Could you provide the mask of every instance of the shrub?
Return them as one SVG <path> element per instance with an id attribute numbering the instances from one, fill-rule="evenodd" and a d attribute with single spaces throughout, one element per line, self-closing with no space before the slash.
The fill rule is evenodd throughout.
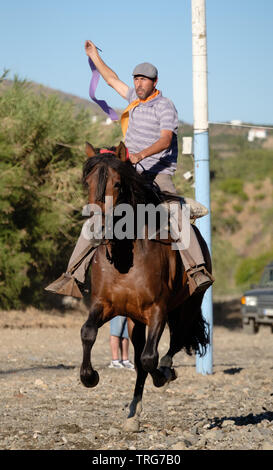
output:
<path id="1" fill-rule="evenodd" d="M 222 191 L 231 195 L 235 195 L 239 197 L 241 199 L 245 201 L 249 199 L 248 198 L 247 194 L 243 191 L 244 185 L 243 181 L 241 179 L 237 178 L 229 178 L 221 182 L 220 187 Z"/>
<path id="2" fill-rule="evenodd" d="M 263 254 L 258 257 L 252 258 L 248 258 L 240 262 L 236 271 L 235 278 L 236 284 L 240 286 L 243 285 L 249 285 L 252 283 L 257 283 L 260 279 L 264 268 L 273 258 L 273 249 Z"/>
<path id="3" fill-rule="evenodd" d="M 226 233 L 227 234 L 232 234 L 239 230 L 241 228 L 241 224 L 235 216 L 231 215 L 227 217 L 222 217 L 218 213 L 218 218 L 213 217 L 212 223 L 213 231 L 217 232 L 221 231 Z"/>
<path id="4" fill-rule="evenodd" d="M 213 286 L 213 290 L 216 295 L 225 295 L 231 291 L 235 289 L 235 287 L 233 284 L 234 275 L 238 262 L 238 256 L 235 249 L 228 240 L 223 240 L 216 234 L 212 239 L 212 254 L 213 274 L 215 278 L 215 282 Z"/>
<path id="5" fill-rule="evenodd" d="M 241 213 L 243 210 L 243 206 L 239 204 L 234 204 L 233 206 L 233 210 L 238 213 Z"/>

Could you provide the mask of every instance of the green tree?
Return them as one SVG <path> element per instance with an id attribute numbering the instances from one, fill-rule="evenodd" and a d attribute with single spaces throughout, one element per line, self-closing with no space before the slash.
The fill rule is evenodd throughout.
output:
<path id="1" fill-rule="evenodd" d="M 90 113 L 67 101 L 63 101 L 56 95 L 47 95 L 39 91 L 34 91 L 30 84 L 15 77 L 14 81 L 8 87 L 4 81 L 0 84 L 0 261 L 0 304 L 2 308 L 15 308 L 30 304 L 43 307 L 48 297 L 43 288 L 64 270 L 75 241 L 79 234 L 83 220 L 81 213 L 82 207 L 86 200 L 86 195 L 82 189 L 82 165 L 86 158 L 84 148 L 86 139 L 96 145 L 96 128 L 91 123 Z M 120 132 L 116 125 L 108 134 L 107 139 L 114 145 L 112 134 L 114 133 L 116 142 L 120 140 Z"/>

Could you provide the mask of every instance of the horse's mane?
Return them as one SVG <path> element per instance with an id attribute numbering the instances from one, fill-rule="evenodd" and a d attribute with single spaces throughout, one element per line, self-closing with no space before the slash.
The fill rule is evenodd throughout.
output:
<path id="1" fill-rule="evenodd" d="M 166 192 L 160 190 L 159 186 L 144 175 L 138 173 L 135 168 L 129 160 L 124 162 L 114 156 L 110 153 L 99 154 L 99 149 L 96 149 L 97 155 L 93 157 L 89 157 L 84 164 L 83 169 L 83 183 L 86 188 L 87 184 L 86 178 L 98 165 L 100 169 L 98 184 L 97 200 L 100 200 L 105 191 L 105 187 L 108 175 L 108 168 L 110 167 L 116 171 L 120 175 L 121 181 L 121 189 L 118 203 L 122 203 L 125 202 L 132 205 L 133 209 L 138 204 L 147 204 L 151 203 L 157 205 L 166 201 L 178 200 L 180 196 Z M 107 150 L 115 150 L 115 146 L 111 148 Z"/>
<path id="2" fill-rule="evenodd" d="M 83 185 L 88 189 L 88 183 L 87 178 L 95 169 L 99 168 L 96 184 L 96 198 L 99 202 L 104 200 L 105 193 L 108 176 L 108 171 L 109 167 L 117 172 L 120 177 L 120 191 L 116 204 L 120 204 L 125 203 L 130 204 L 136 214 L 138 204 L 152 204 L 156 206 L 165 202 L 176 201 L 180 199 L 178 195 L 165 192 L 160 190 L 159 186 L 143 174 L 138 173 L 132 163 L 128 160 L 122 161 L 111 153 L 99 153 L 100 149 L 95 149 L 95 156 L 89 157 L 84 164 L 83 169 Z M 119 272 L 124 273 L 128 272 L 133 264 L 133 239 L 125 239 L 119 240 L 114 237 L 111 241 L 111 257 L 107 251 L 106 256 Z M 106 150 L 116 151 L 115 147 Z M 141 244 L 144 240 L 139 240 Z"/>

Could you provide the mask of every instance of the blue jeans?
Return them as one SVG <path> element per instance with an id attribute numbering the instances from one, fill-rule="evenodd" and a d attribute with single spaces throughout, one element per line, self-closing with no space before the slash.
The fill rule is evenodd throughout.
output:
<path id="1" fill-rule="evenodd" d="M 110 335 L 119 337 L 126 338 L 128 339 L 128 335 L 127 318 L 122 316 L 117 316 L 110 320 Z"/>

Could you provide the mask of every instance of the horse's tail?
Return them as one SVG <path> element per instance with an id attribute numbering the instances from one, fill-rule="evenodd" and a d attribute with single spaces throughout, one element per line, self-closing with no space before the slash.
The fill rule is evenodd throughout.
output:
<path id="1" fill-rule="evenodd" d="M 185 332 L 187 333 L 184 337 L 184 344 L 182 344 L 182 348 L 184 348 L 187 354 L 191 355 L 193 352 L 200 355 L 200 357 L 204 356 L 207 350 L 207 346 L 208 346 L 210 342 L 210 338 L 209 325 L 202 315 L 202 311 L 201 307 L 203 295 L 201 296 L 196 295 L 196 299 L 194 295 L 190 297 L 183 307 L 184 313 L 185 316 L 192 315 L 191 321 L 189 321 L 188 331 Z"/>
<path id="2" fill-rule="evenodd" d="M 202 314 L 201 306 L 204 293 L 200 294 L 192 295 L 177 309 L 169 314 L 168 323 L 171 330 L 175 331 L 175 349 L 178 351 L 184 349 L 188 355 L 196 354 L 198 353 L 201 357 L 205 355 L 208 346 L 210 342 L 209 326 Z"/>

